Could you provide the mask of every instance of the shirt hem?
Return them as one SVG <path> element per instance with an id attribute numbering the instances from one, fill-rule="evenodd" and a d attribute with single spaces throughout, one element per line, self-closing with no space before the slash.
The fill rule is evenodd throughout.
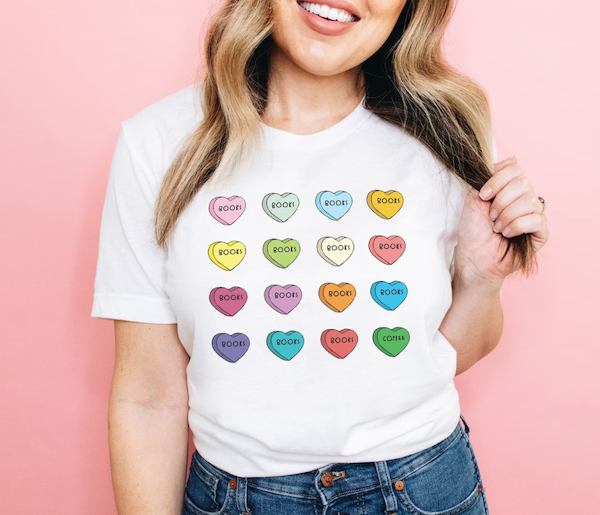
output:
<path id="1" fill-rule="evenodd" d="M 177 318 L 170 306 L 169 302 L 161 299 L 156 299 L 140 297 L 106 294 L 94 294 L 91 315 L 92 318 L 133 321 L 133 322 L 150 323 L 170 324 L 177 323 Z"/>
<path id="2" fill-rule="evenodd" d="M 270 458 L 265 457 L 264 449 L 249 448 L 232 450 L 231 443 L 225 447 L 200 431 L 194 431 L 194 419 L 190 418 L 194 444 L 199 453 L 209 462 L 218 468 L 238 477 L 270 477 L 308 472 L 332 463 L 350 463 L 384 461 L 398 459 L 424 450 L 437 444 L 449 436 L 457 426 L 461 412 L 458 392 L 452 381 L 430 401 L 416 407 L 417 412 L 410 414 L 404 424 L 406 428 L 405 434 L 391 438 L 386 444 L 351 455 L 339 455 L 319 456 L 306 454 L 306 459 L 301 459 L 298 454 L 273 453 Z M 424 418 L 432 424 L 428 437 L 407 442 L 401 440 L 411 433 L 418 433 L 422 427 Z M 252 457 L 262 455 L 258 461 Z M 425 415 L 424 410 L 430 412 Z"/>

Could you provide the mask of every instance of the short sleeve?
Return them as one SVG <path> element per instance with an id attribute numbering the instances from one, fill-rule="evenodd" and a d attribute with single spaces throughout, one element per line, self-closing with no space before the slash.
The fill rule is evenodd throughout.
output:
<path id="1" fill-rule="evenodd" d="M 95 318 L 116 319 L 149 323 L 176 323 L 176 317 L 165 289 L 166 279 L 166 252 L 158 246 L 155 240 L 153 223 L 155 203 L 159 188 L 158 179 L 141 160 L 133 148 L 122 125 L 113 156 L 102 214 L 92 310 L 91 316 Z"/>

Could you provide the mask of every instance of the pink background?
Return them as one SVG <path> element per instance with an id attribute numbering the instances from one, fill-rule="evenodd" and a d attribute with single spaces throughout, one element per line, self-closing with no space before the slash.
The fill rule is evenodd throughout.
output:
<path id="1" fill-rule="evenodd" d="M 107 0 L 102 2 L 3 0 L 0 21 L 2 123 L 0 129 L 2 176 L 2 277 L 1 288 L 4 328 L 0 351 L 0 512 L 13 515 L 114 514 L 107 445 L 106 410 L 114 354 L 112 322 L 92 319 L 90 315 L 100 218 L 109 168 L 121 121 L 153 102 L 193 82 L 205 20 L 214 3 L 205 1 Z M 488 2 L 460 0 L 447 43 L 451 61 L 478 80 L 490 94 L 500 159 L 516 154 L 540 194 L 547 198 L 552 237 L 540 255 L 540 274 L 531 280 L 509 280 L 504 287 L 505 332 L 497 350 L 456 380 L 478 458 L 492 515 L 594 513 L 600 501 L 596 465 L 600 461 L 598 396 L 599 386 L 597 334 L 598 238 L 587 233 L 597 216 L 598 164 L 598 120 L 597 21 L 600 10 L 593 2 L 523 1 Z"/>

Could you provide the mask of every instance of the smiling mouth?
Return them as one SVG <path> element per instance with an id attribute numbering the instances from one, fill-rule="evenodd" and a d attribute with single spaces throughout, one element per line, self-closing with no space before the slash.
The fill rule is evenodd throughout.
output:
<path id="1" fill-rule="evenodd" d="M 328 5 L 298 1 L 297 3 L 305 10 L 320 17 L 331 21 L 335 21 L 343 23 L 352 23 L 360 20 L 360 18 L 342 9 L 329 7 Z"/>

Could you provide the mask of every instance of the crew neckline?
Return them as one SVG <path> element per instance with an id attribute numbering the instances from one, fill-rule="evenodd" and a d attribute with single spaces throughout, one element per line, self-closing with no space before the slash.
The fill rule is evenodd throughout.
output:
<path id="1" fill-rule="evenodd" d="M 275 128 L 260 122 L 262 131 L 268 146 L 274 150 L 290 150 L 303 151 L 307 149 L 326 147 L 348 135 L 355 130 L 368 118 L 372 115 L 372 112 L 364 107 L 365 95 L 354 109 L 348 115 L 338 122 L 331 126 L 315 133 L 309 134 L 296 134 L 280 129 Z"/>

